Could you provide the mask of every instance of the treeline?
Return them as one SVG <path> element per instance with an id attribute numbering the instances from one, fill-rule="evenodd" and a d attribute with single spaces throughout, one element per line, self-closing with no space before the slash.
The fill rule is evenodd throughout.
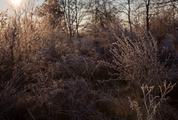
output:
<path id="1" fill-rule="evenodd" d="M 39 16 L 44 17 L 46 16 L 49 20 L 49 22 L 55 26 L 58 25 L 62 28 L 64 28 L 67 33 L 71 36 L 79 35 L 79 30 L 81 27 L 85 29 L 88 24 L 94 24 L 98 26 L 107 28 L 107 24 L 112 23 L 116 21 L 128 28 L 130 32 L 132 32 L 140 27 L 148 32 L 152 31 L 154 33 L 156 28 L 161 21 L 163 22 L 161 26 L 162 32 L 167 32 L 171 31 L 170 29 L 175 30 L 177 26 L 177 0 L 140 0 L 136 1 L 132 0 L 89 0 L 85 1 L 79 0 L 46 0 L 39 8 L 37 11 Z M 164 27 L 168 27 L 166 28 L 170 31 L 166 31 Z M 157 33 L 160 34 L 165 34 L 163 33 Z"/>

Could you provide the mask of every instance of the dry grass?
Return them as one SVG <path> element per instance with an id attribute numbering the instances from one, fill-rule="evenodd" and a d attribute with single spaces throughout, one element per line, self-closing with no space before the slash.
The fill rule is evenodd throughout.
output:
<path id="1" fill-rule="evenodd" d="M 169 71 L 173 71 L 169 68 L 165 67 L 166 61 L 165 63 L 161 63 L 159 57 L 159 49 L 158 44 L 154 38 L 152 36 L 142 35 L 141 34 L 134 39 L 133 40 L 128 37 L 123 36 L 118 38 L 117 34 L 114 34 L 116 38 L 118 41 L 113 44 L 114 47 L 111 51 L 113 55 L 114 59 L 113 61 L 114 63 L 117 67 L 121 78 L 122 78 L 129 81 L 138 82 L 136 83 L 141 84 L 145 83 L 149 85 L 153 84 L 157 84 L 158 85 L 164 81 L 165 80 L 169 80 L 169 74 L 168 76 Z"/>
<path id="2" fill-rule="evenodd" d="M 167 94 L 173 89 L 174 85 L 171 84 L 164 89 L 147 89 L 150 86 L 159 86 L 164 85 L 164 81 L 170 81 L 173 69 L 165 66 L 165 63 L 161 63 L 159 59 L 159 54 L 158 43 L 152 36 L 145 35 L 143 31 L 140 33 L 135 33 L 134 38 L 130 37 L 127 31 L 123 32 L 124 30 L 119 23 L 114 23 L 110 26 L 108 26 L 109 30 L 104 30 L 99 27 L 97 32 L 86 33 L 80 38 L 70 38 L 63 30 L 58 27 L 51 27 L 47 21 L 33 20 L 29 17 L 17 17 L 12 19 L 8 19 L 7 24 L 0 29 L 0 104 L 0 119 L 5 120 L 55 120 L 59 119 L 64 120 L 104 120 L 123 119 L 134 120 L 138 119 L 153 120 L 153 116 L 160 115 L 165 112 L 164 108 L 160 108 L 165 105 L 162 99 L 165 99 Z M 75 43 L 75 40 L 79 41 L 83 39 L 91 40 L 93 42 L 83 43 Z M 129 101 L 133 104 L 132 106 L 137 108 L 133 111 L 130 107 Z M 161 90 L 162 95 L 154 102 Z M 173 107 L 167 105 L 171 112 Z M 103 50 L 100 54 L 98 49 Z M 141 88 L 144 83 L 145 86 Z M 141 108 L 138 107 L 142 104 Z M 110 27 L 114 25 L 116 27 Z M 96 46 L 95 42 L 98 42 Z M 143 114 L 141 109 L 143 109 Z"/>

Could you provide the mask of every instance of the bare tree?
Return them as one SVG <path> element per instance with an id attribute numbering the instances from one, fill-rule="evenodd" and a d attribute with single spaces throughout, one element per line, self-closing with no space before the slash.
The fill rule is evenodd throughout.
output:
<path id="1" fill-rule="evenodd" d="M 133 31 L 132 32 L 132 27 L 131 14 L 131 0 L 127 0 L 128 2 L 128 19 L 130 30 L 131 35 Z"/>
<path id="2" fill-rule="evenodd" d="M 79 33 L 80 25 L 83 21 L 83 20 L 86 15 L 85 10 L 85 5 L 86 5 L 84 1 L 82 0 L 63 0 L 62 2 L 61 0 L 63 11 L 64 9 L 64 13 L 65 21 L 66 29 L 68 32 L 70 37 L 79 36 Z"/>
<path id="3" fill-rule="evenodd" d="M 59 0 L 44 0 L 46 1 L 42 4 L 43 5 L 39 7 L 37 11 L 39 16 L 42 17 L 46 16 L 44 17 L 48 18 L 49 22 L 52 27 L 54 27 L 58 26 L 61 22 L 63 18 L 64 13 L 61 8 L 61 6 L 59 2 Z"/>
<path id="4" fill-rule="evenodd" d="M 146 31 L 149 32 L 150 30 L 150 8 L 151 0 L 144 0 L 145 4 L 146 12 Z"/>
<path id="5" fill-rule="evenodd" d="M 118 12 L 117 7 L 117 5 L 115 5 L 115 0 L 91 0 L 91 5 L 90 3 L 91 7 L 90 11 L 92 18 L 92 22 L 99 25 L 104 28 L 106 24 L 114 21 Z"/>

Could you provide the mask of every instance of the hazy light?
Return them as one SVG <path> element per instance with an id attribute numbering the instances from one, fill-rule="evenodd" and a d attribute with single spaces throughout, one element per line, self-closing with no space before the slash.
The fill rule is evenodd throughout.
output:
<path id="1" fill-rule="evenodd" d="M 19 8 L 22 4 L 22 0 L 10 0 L 10 4 L 15 8 Z"/>

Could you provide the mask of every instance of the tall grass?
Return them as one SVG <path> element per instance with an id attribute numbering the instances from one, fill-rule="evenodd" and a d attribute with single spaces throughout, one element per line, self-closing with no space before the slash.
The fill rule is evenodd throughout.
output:
<path id="1" fill-rule="evenodd" d="M 109 26 L 107 31 L 99 27 L 100 31 L 96 32 L 85 33 L 81 38 L 72 38 L 57 26 L 52 28 L 47 20 L 36 20 L 30 15 L 12 18 L 7 20 L 5 26 L 1 26 L 0 33 L 0 98 L 0 119 L 5 120 L 31 120 L 55 120 L 59 119 L 64 120 L 103 120 L 122 119 L 135 120 L 140 119 L 153 120 L 157 114 L 165 112 L 161 105 L 167 103 L 161 99 L 166 99 L 166 95 L 173 89 L 174 84 L 166 84 L 165 81 L 170 82 L 171 79 L 172 67 L 166 67 L 165 64 L 160 62 L 159 57 L 160 53 L 157 41 L 150 35 L 149 36 L 142 31 L 134 36 L 130 37 L 121 25 L 114 23 L 115 27 Z M 84 45 L 80 43 L 75 44 L 75 40 L 81 41 L 86 39 L 92 41 Z M 165 92 L 155 86 L 165 86 Z M 86 46 L 91 46 L 84 52 L 81 50 Z M 98 49 L 104 50 L 99 54 Z M 94 43 L 98 43 L 97 47 Z M 156 97 L 160 97 L 154 101 Z M 152 87 L 156 88 L 153 91 Z M 172 107 L 168 105 L 170 109 Z M 161 119 L 159 116 L 157 119 Z"/>

